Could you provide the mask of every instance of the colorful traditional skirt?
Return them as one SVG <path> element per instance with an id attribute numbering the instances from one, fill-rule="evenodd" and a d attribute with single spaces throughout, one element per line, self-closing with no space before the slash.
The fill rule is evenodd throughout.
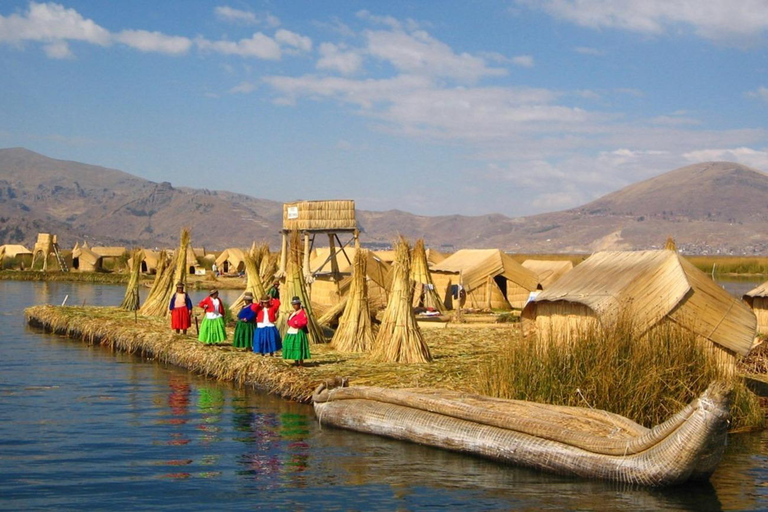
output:
<path id="1" fill-rule="evenodd" d="M 190 314 L 189 309 L 185 306 L 179 307 L 173 309 L 171 313 L 171 325 L 172 329 L 177 330 L 185 330 L 189 329 L 191 325 Z"/>
<path id="2" fill-rule="evenodd" d="M 199 341 L 209 344 L 216 344 L 226 340 L 226 336 L 225 325 L 223 317 L 220 317 L 215 319 L 203 318 L 201 325 L 200 323 Z"/>
<path id="3" fill-rule="evenodd" d="M 289 333 L 285 336 L 282 354 L 283 359 L 300 360 L 310 359 L 309 341 L 307 335 L 303 330 L 299 329 L 297 333 Z"/>
<path id="4" fill-rule="evenodd" d="M 233 346 L 237 348 L 252 348 L 254 337 L 254 332 L 256 327 L 253 322 L 248 322 L 238 321 L 235 328 L 233 340 Z"/>
<path id="5" fill-rule="evenodd" d="M 282 344 L 279 330 L 274 326 L 256 328 L 255 331 L 253 341 L 253 348 L 254 352 L 264 354 L 270 354 L 282 349 Z"/>

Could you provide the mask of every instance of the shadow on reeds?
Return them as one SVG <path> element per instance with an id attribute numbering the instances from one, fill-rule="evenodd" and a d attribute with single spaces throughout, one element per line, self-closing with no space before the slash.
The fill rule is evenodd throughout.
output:
<path id="1" fill-rule="evenodd" d="M 552 335 L 548 337 L 513 335 L 496 356 L 481 363 L 477 369 L 477 392 L 492 396 L 561 405 L 589 407 L 614 412 L 649 427 L 661 423 L 701 394 L 712 381 L 726 380 L 734 389 L 731 430 L 757 429 L 764 427 L 764 416 L 756 396 L 747 389 L 742 378 L 734 375 L 733 368 L 718 362 L 711 347 L 690 331 L 668 322 L 640 336 L 636 335 L 631 315 L 624 313 L 613 328 L 603 328 L 595 324 L 571 335 L 566 339 Z"/>

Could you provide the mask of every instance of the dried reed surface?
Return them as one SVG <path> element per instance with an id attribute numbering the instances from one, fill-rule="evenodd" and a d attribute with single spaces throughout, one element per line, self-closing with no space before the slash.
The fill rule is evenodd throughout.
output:
<path id="1" fill-rule="evenodd" d="M 237 315 L 243 307 L 244 303 L 244 296 L 246 292 L 250 292 L 254 296 L 254 301 L 258 301 L 266 292 L 261 280 L 258 269 L 263 255 L 263 246 L 256 248 L 255 243 L 251 250 L 245 254 L 244 261 L 246 276 L 246 287 L 244 291 L 232 305 L 230 309 L 233 315 Z"/>
<path id="2" fill-rule="evenodd" d="M 393 264 L 393 280 L 388 304 L 383 314 L 381 323 L 374 345 L 374 355 L 377 360 L 405 363 L 422 363 L 431 361 L 430 350 L 423 338 L 412 308 L 412 290 L 410 278 L 410 247 L 407 241 L 401 237 L 396 245 L 396 258 Z"/>
<path id="3" fill-rule="evenodd" d="M 327 327 L 336 328 L 342 315 L 344 314 L 348 301 L 348 297 L 344 297 L 340 302 L 326 310 L 318 319 L 318 324 L 322 327 Z"/>
<path id="4" fill-rule="evenodd" d="M 122 303 L 120 307 L 123 309 L 130 311 L 137 311 L 140 306 L 139 286 L 141 270 L 141 264 L 144 258 L 144 251 L 141 249 L 133 249 L 131 258 L 132 256 L 133 265 L 130 273 L 130 277 Z"/>
<path id="5" fill-rule="evenodd" d="M 427 308 L 433 308 L 441 313 L 445 313 L 446 309 L 436 290 L 430 274 L 425 247 L 423 239 L 418 239 L 412 252 L 411 271 L 411 279 L 416 285 L 413 301 L 413 306 L 421 306 Z"/>
<path id="6" fill-rule="evenodd" d="M 686 256 L 687 260 L 701 270 L 710 275 L 768 275 L 768 257 L 710 256 Z"/>
<path id="7" fill-rule="evenodd" d="M 283 209 L 283 230 L 321 230 L 344 229 L 356 229 L 355 204 L 354 200 L 329 200 L 325 201 L 302 201 L 291 203 L 285 203 Z M 290 219 L 288 213 L 291 208 L 297 208 L 297 218 Z"/>
<path id="8" fill-rule="evenodd" d="M 35 306 L 25 311 L 28 323 L 56 333 L 80 339 L 90 344 L 100 344 L 116 350 L 138 354 L 187 369 L 196 373 L 253 387 L 299 402 L 309 402 L 313 392 L 322 381 L 341 375 L 349 377 L 355 384 L 395 388 L 410 387 L 436 387 L 461 391 L 475 390 L 474 378 L 477 366 L 492 357 L 501 350 L 505 340 L 515 331 L 513 327 L 504 325 L 466 330 L 440 329 L 425 332 L 432 346 L 433 362 L 428 365 L 403 365 L 398 363 L 373 361 L 369 354 L 343 354 L 327 344 L 312 345 L 312 359 L 300 368 L 285 364 L 281 358 L 266 357 L 250 352 L 239 352 L 227 345 L 220 347 L 206 346 L 196 341 L 194 333 L 187 336 L 173 334 L 162 318 L 144 316 L 138 324 L 134 322 L 133 314 L 117 308 Z"/>
<path id="9" fill-rule="evenodd" d="M 762 428 L 764 420 L 757 398 L 747 390 L 742 380 L 717 361 L 716 355 L 694 334 L 669 322 L 639 338 L 632 334 L 636 329 L 629 314 L 624 316 L 610 329 L 585 327 L 580 334 L 567 341 L 558 338 L 528 339 L 518 336 L 508 339 L 496 356 L 478 366 L 475 378 L 478 393 L 497 397 L 532 401 L 558 405 L 585 406 L 607 410 L 648 426 L 660 423 L 702 393 L 712 381 L 721 380 L 731 384 L 735 392 L 732 410 L 732 428 L 744 430 Z"/>
<path id="10" fill-rule="evenodd" d="M 302 243 L 298 232 L 294 231 L 291 236 L 289 254 L 284 285 L 280 288 L 280 314 L 277 325 L 283 335 L 287 330 L 287 318 L 294 311 L 291 303 L 292 297 L 296 296 L 300 299 L 306 314 L 308 322 L 307 329 L 310 342 L 315 344 L 326 343 L 327 341 L 313 311 L 306 284 L 302 267 L 303 257 Z"/>
<path id="11" fill-rule="evenodd" d="M 190 237 L 188 228 L 182 228 L 180 238 L 180 244 L 176 252 L 170 265 L 164 268 L 161 275 L 159 264 L 158 267 L 157 276 L 153 284 L 149 294 L 144 304 L 139 311 L 142 315 L 155 316 L 165 316 L 170 313 L 168 306 L 176 287 L 176 283 L 182 283 L 186 285 L 186 267 L 187 249 Z"/>
<path id="12" fill-rule="evenodd" d="M 274 283 L 275 276 L 279 269 L 279 259 L 280 255 L 277 253 L 271 253 L 268 244 L 264 243 L 260 248 L 260 250 L 262 255 L 259 267 L 259 275 L 264 286 L 268 289 Z"/>
<path id="13" fill-rule="evenodd" d="M 361 249 L 356 251 L 353 264 L 353 273 L 345 308 L 337 329 L 331 341 L 332 345 L 340 352 L 368 352 L 372 350 L 375 342 L 371 321 L 368 299 L 367 272 L 367 262 L 369 255 L 367 249 Z"/>

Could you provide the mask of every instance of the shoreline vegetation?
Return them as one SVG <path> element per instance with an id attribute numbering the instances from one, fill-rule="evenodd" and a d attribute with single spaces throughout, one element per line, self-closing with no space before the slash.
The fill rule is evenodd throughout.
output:
<path id="1" fill-rule="evenodd" d="M 312 361 L 298 369 L 282 359 L 237 350 L 228 343 L 220 346 L 207 346 L 197 342 L 195 335 L 176 335 L 170 330 L 167 319 L 141 316 L 136 323 L 133 313 L 113 307 L 78 307 L 34 306 L 24 311 L 28 324 L 51 332 L 184 368 L 195 373 L 251 387 L 295 401 L 308 403 L 315 388 L 328 379 L 343 377 L 360 386 L 376 386 L 393 388 L 428 387 L 563 405 L 572 405 L 602 409 L 626 416 L 649 427 L 672 414 L 715 380 L 728 380 L 736 392 L 731 429 L 736 432 L 764 428 L 765 417 L 757 396 L 747 390 L 742 379 L 719 369 L 703 347 L 681 333 L 658 331 L 640 342 L 628 334 L 631 330 L 586 334 L 576 344 L 534 343 L 521 338 L 518 323 L 480 324 L 452 324 L 440 329 L 424 329 L 423 333 L 432 354 L 433 362 L 409 364 L 376 361 L 370 354 L 340 353 L 328 344 L 312 344 Z M 750 367 L 743 364 L 736 371 L 749 371 L 756 365 L 753 359 Z M 757 355 L 763 367 L 768 359 L 761 350 Z"/>

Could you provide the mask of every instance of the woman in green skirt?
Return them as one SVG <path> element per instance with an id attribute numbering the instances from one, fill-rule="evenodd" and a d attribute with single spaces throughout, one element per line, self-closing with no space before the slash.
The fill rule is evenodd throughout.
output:
<path id="1" fill-rule="evenodd" d="M 203 308 L 205 315 L 201 324 L 198 339 L 205 344 L 218 344 L 226 339 L 226 335 L 224 319 L 225 313 L 222 300 L 218 298 L 218 290 L 212 289 L 207 297 L 199 303 L 199 307 Z"/>
<path id="2" fill-rule="evenodd" d="M 283 349 L 282 354 L 284 359 L 294 360 L 297 366 L 302 366 L 305 359 L 310 359 L 309 341 L 307 335 L 307 327 L 308 321 L 305 310 L 303 308 L 299 297 L 294 296 L 291 301 L 294 310 L 287 319 L 288 329 L 283 342 Z"/>
<path id="3" fill-rule="evenodd" d="M 234 348 L 247 349 L 252 349 L 254 331 L 256 326 L 255 321 L 256 315 L 252 308 L 253 296 L 249 291 L 244 294 L 244 306 L 238 314 L 238 318 L 235 329 L 233 341 Z"/>

